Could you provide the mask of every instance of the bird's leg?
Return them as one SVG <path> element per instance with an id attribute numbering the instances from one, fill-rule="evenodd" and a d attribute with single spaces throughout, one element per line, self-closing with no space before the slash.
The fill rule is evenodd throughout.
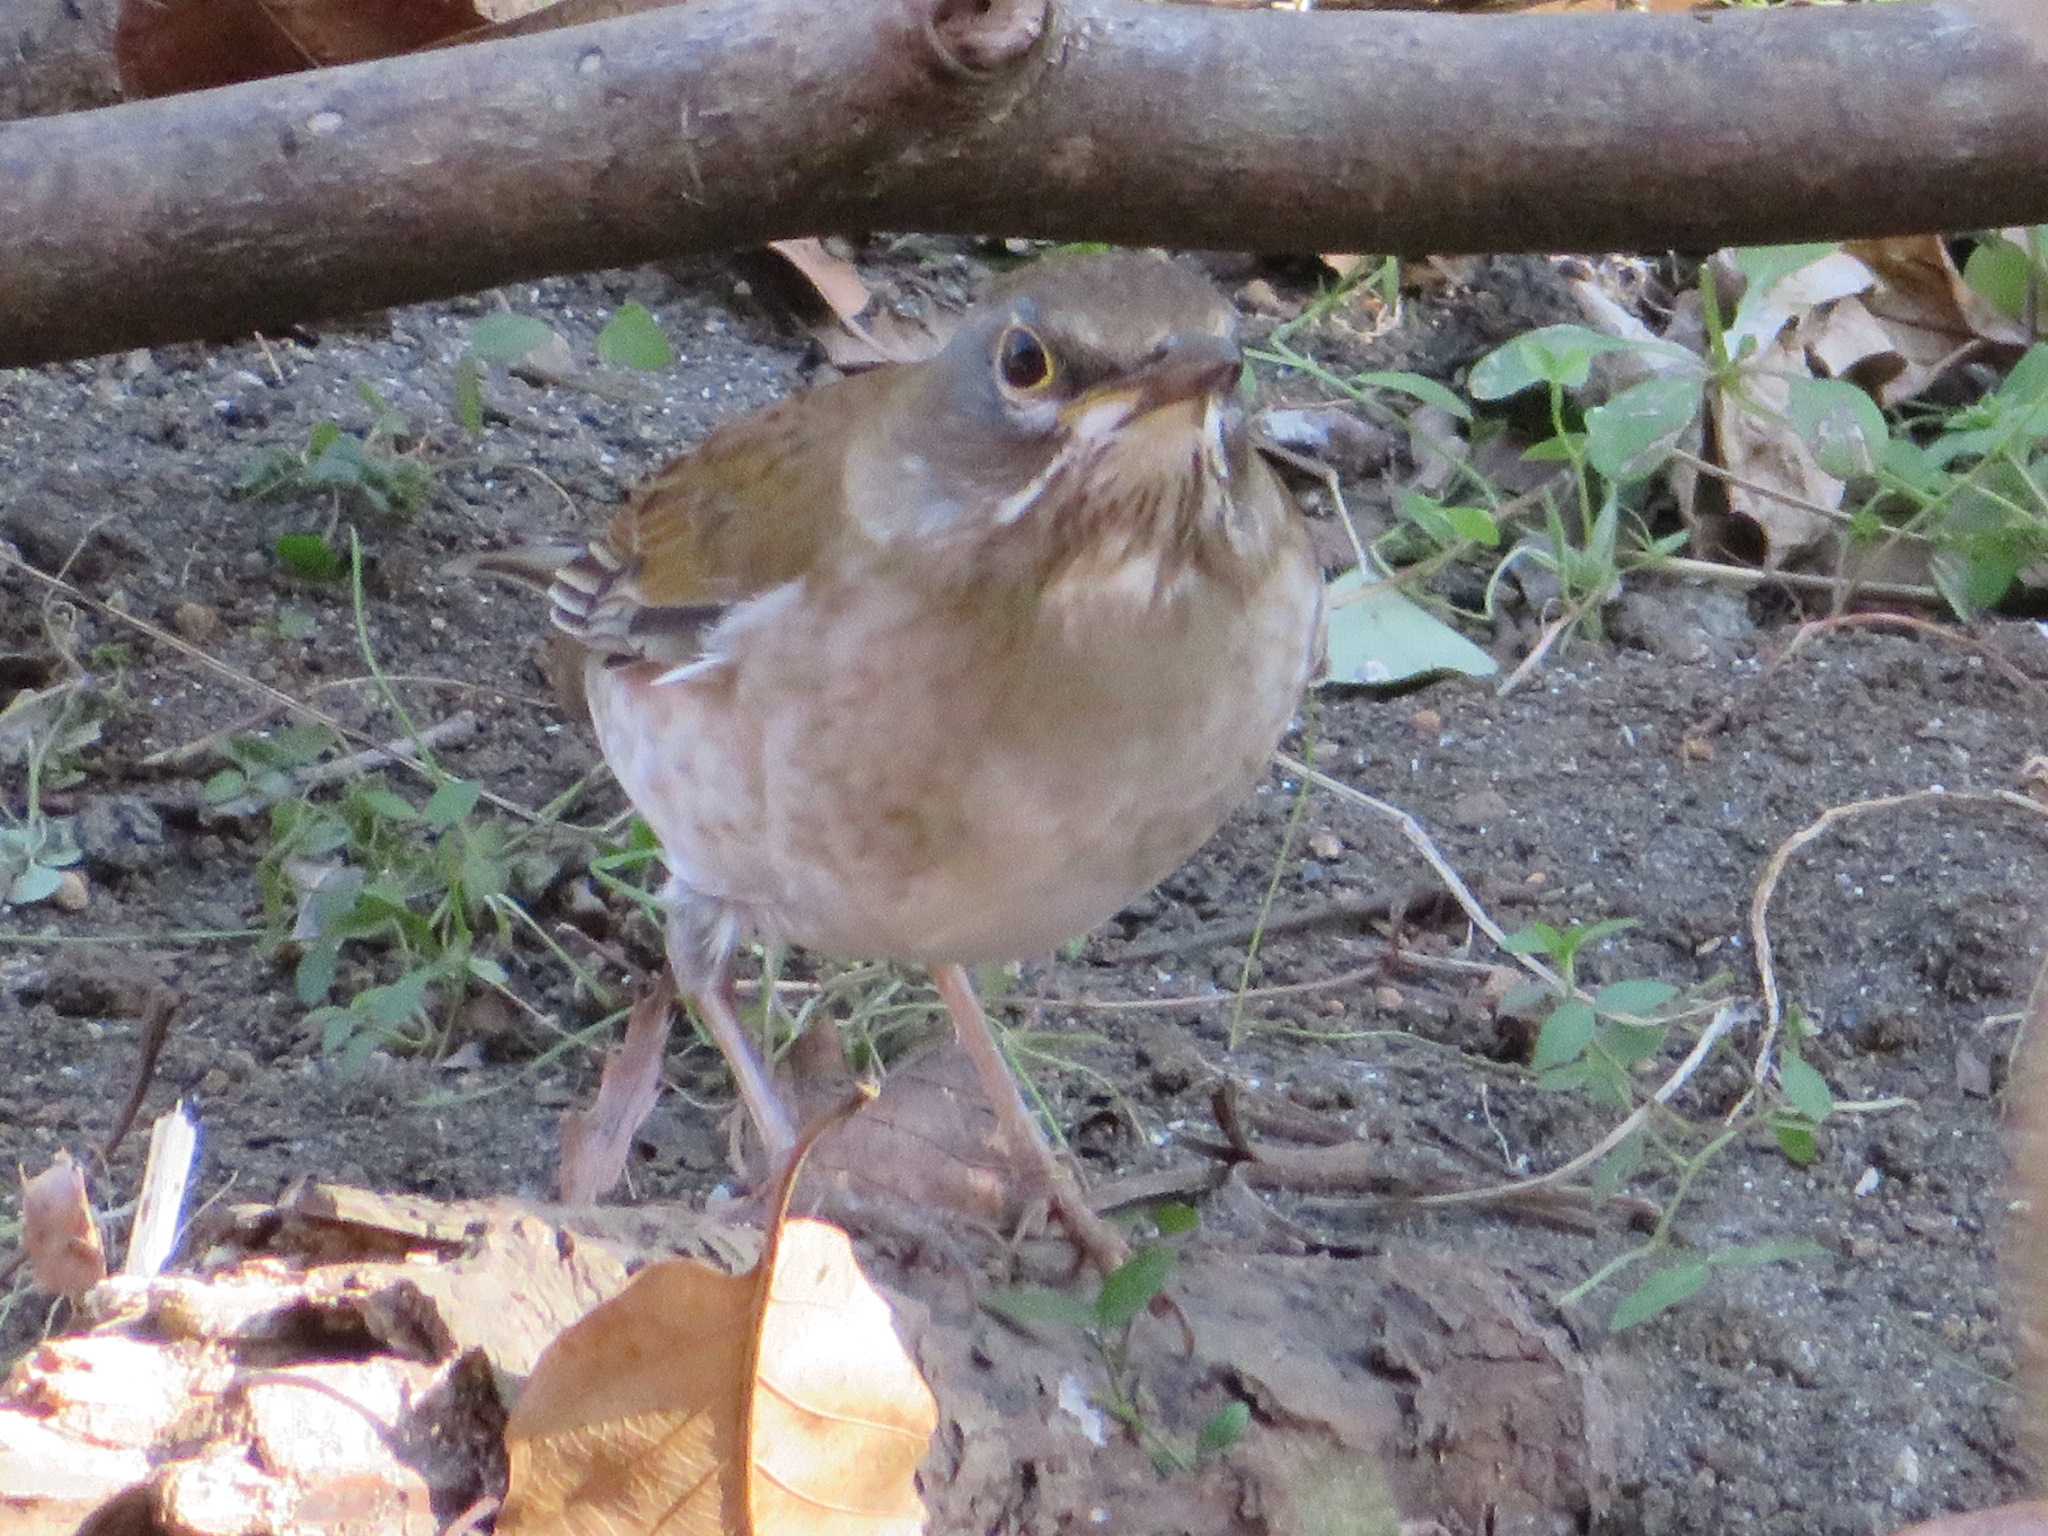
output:
<path id="1" fill-rule="evenodd" d="M 689 995 L 732 1073 L 737 1091 L 766 1147 L 768 1168 L 772 1171 L 783 1167 L 796 1142 L 795 1125 L 766 1065 L 739 1016 L 731 971 L 731 944 L 705 945 L 700 914 L 693 911 L 688 898 L 672 881 L 668 896 L 669 908 L 665 931 L 669 961 L 679 986 Z"/>
<path id="2" fill-rule="evenodd" d="M 964 969 L 957 964 L 932 967 L 935 986 L 951 1017 L 957 1038 L 972 1062 L 1014 1158 L 1044 1191 L 1051 1209 L 1086 1256 L 1107 1272 L 1116 1269 L 1129 1255 L 1129 1246 L 1118 1230 L 1093 1212 L 1074 1172 L 1050 1144 L 1025 1101 Z"/>

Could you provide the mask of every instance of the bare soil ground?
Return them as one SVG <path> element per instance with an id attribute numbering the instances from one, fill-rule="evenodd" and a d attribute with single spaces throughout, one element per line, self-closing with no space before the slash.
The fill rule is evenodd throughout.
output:
<path id="1" fill-rule="evenodd" d="M 1562 1309 L 1555 1299 L 1642 1238 L 1623 1209 L 1418 1208 L 1288 1193 L 1209 1203 L 1201 1242 L 1258 1275 L 1275 1254 L 1311 1255 L 1323 1267 L 1259 1326 L 1296 1328 L 1342 1370 L 1399 1377 L 1352 1326 L 1357 1268 L 1398 1256 L 1511 1278 L 1541 1324 L 1597 1362 L 1611 1390 L 1611 1474 L 1597 1494 L 1498 1529 L 1866 1535 L 2025 1488 L 2013 1338 L 1994 1261 L 2008 1215 L 2000 1090 L 2042 944 L 2048 837 L 2040 818 L 1929 801 L 1844 821 L 1795 856 L 1769 910 L 1780 984 L 1818 1026 L 1809 1053 L 1842 1099 L 1884 1106 L 1836 1114 L 1804 1169 L 1761 1134 L 1730 1145 L 1693 1186 L 1675 1235 L 1695 1255 L 1776 1238 L 1813 1238 L 1824 1258 L 1719 1274 L 1702 1294 L 1643 1328 L 1610 1337 L 1602 1323 L 1625 1282 Z M 533 604 L 443 574 L 458 553 L 579 527 L 711 424 L 803 385 L 816 365 L 720 266 L 543 282 L 505 297 L 559 329 L 580 358 L 618 303 L 646 303 L 679 349 L 676 367 L 599 392 L 494 378 L 490 430 L 473 443 L 452 424 L 453 371 L 486 300 L 422 307 L 259 345 L 188 346 L 0 375 L 0 535 L 28 561 L 383 740 L 400 732 L 367 686 L 346 587 L 294 580 L 272 552 L 279 534 L 321 525 L 325 504 L 238 499 L 231 486 L 262 449 L 302 447 L 318 421 L 367 426 L 366 383 L 423 431 L 435 490 L 414 517 L 364 518 L 368 639 L 422 722 L 474 710 L 481 728 L 446 763 L 529 808 L 575 784 L 594 752 L 546 698 Z M 2026 623 L 1963 638 L 1839 629 L 1770 667 L 1791 634 L 1783 601 L 1645 581 L 1620 606 L 1611 644 L 1576 644 L 1505 700 L 1490 685 L 1450 681 L 1398 699 L 1327 691 L 1288 748 L 1415 815 L 1506 924 L 1636 919 L 1585 961 L 1591 980 L 1647 975 L 1741 1000 L 1757 990 L 1747 908 L 1772 851 L 1830 806 L 1926 788 L 2006 788 L 2047 744 L 2048 635 Z M 218 759 L 149 770 L 145 757 L 250 720 L 263 700 L 163 643 L 0 570 L 0 685 L 49 681 L 60 644 L 99 676 L 104 728 L 45 810 L 78 818 L 89 898 L 84 910 L 0 909 L 0 1157 L 32 1171 L 103 1138 L 136 1073 L 139 1025 L 153 983 L 184 996 L 144 1112 L 192 1095 L 205 1118 L 200 1193 L 264 1200 L 298 1176 L 455 1198 L 548 1191 L 559 1111 L 590 1093 L 601 1043 L 541 1058 L 558 1036 L 508 1007 L 467 1009 L 451 1053 L 340 1074 L 263 943 L 193 935 L 261 926 L 266 820 L 210 821 L 194 796 Z M 1316 914 L 1259 947 L 1235 1051 L 1231 1001 L 1299 793 L 1279 773 L 1196 860 L 1072 954 L 1025 967 L 1038 1079 L 1096 1181 L 1198 1162 L 1217 1082 L 1338 1122 L 1382 1158 L 1389 1188 L 1479 1186 L 1554 1164 L 1602 1136 L 1614 1111 L 1528 1080 L 1528 1027 L 1497 1016 L 1483 974 L 1401 961 L 1344 901 L 1429 890 L 1433 877 L 1390 822 L 1311 793 L 1277 878 L 1274 915 Z M 1350 364 L 1452 374 L 1491 344 L 1556 313 L 1539 265 L 1501 262 L 1369 344 L 1326 340 Z M 630 1176 L 639 1200 L 697 1199 L 727 1180 L 717 1058 L 680 1051 Z M 522 937 L 503 953 L 513 987 L 561 1031 L 598 1016 L 543 947 Z M 888 263 L 899 293 L 946 303 L 972 288 L 978 257 L 922 245 Z M 1709 1121 L 1739 1101 L 1755 1033 L 1748 1027 L 1687 1086 L 1680 1107 Z M 1088 1518 L 1045 1495 L 985 1529 L 1080 1530 Z M 144 1150 L 138 1134 L 93 1179 L 104 1206 L 129 1199 Z M 1424 957 L 1462 954 L 1463 926 L 1428 913 L 1402 931 Z M 541 921 L 589 920 L 573 875 L 530 894 Z M 9 1358 L 38 1335 L 44 1308 L 17 1292 L 0 1343 Z M 388 977 L 371 954 L 343 966 L 343 991 Z M 607 783 L 571 813 L 590 824 L 620 808 Z M 0 769 L 0 804 L 25 812 L 19 766 Z M 1155 1010 L 1101 1005 L 1208 995 L 1212 1001 Z M 1654 1175 L 1630 1192 L 1662 1203 L 1673 1183 Z M 621 925 L 609 939 L 646 957 L 643 936 Z M 1195 1529 L 1163 1503 L 1154 1530 Z"/>

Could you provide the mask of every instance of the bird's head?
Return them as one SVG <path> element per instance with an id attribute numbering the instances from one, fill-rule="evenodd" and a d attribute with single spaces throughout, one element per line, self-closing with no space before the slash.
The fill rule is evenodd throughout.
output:
<path id="1" fill-rule="evenodd" d="M 1203 276 L 1158 256 L 1121 252 L 1046 260 L 1009 279 L 972 312 L 941 354 L 918 366 L 899 394 L 890 450 L 907 505 L 921 510 L 912 536 L 971 551 L 993 566 L 1051 581 L 1063 570 L 1095 569 L 1141 582 L 1149 561 L 1161 591 L 1189 564 L 1224 558 L 1247 536 L 1243 482 L 1253 466 L 1236 387 L 1243 369 L 1233 311 Z M 1262 516 L 1268 499 L 1262 485 L 1254 499 Z"/>

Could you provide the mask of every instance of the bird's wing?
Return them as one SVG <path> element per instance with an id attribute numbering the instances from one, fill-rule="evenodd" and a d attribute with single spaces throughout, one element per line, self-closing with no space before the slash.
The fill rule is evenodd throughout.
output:
<path id="1" fill-rule="evenodd" d="M 549 591 L 554 624 L 588 648 L 607 657 L 686 664 L 700 657 L 704 634 L 730 607 L 807 574 L 852 530 L 842 483 L 850 429 L 884 402 L 893 370 L 881 369 L 825 386 L 725 426 L 644 484 L 614 517 L 607 530 L 556 570 Z"/>

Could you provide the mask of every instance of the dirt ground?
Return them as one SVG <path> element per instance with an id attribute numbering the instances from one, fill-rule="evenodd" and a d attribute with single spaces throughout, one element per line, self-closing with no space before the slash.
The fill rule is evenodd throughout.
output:
<path id="1" fill-rule="evenodd" d="M 2029 1487 L 1995 1256 L 2008 1217 L 2000 1089 L 2043 945 L 2048 836 L 2041 818 L 1935 800 L 1848 819 L 1793 857 L 1768 913 L 1781 987 L 1817 1027 L 1807 1052 L 1843 1102 L 1804 1169 L 1761 1133 L 1735 1142 L 1696 1181 L 1674 1231 L 1684 1252 L 1807 1237 L 1825 1256 L 1718 1274 L 1700 1295 L 1636 1331 L 1604 1331 L 1625 1281 L 1562 1308 L 1555 1299 L 1638 1241 L 1624 1209 L 1417 1208 L 1274 1192 L 1268 1215 L 1217 1202 L 1199 1240 L 1228 1250 L 1320 1253 L 1338 1267 L 1401 1251 L 1506 1274 L 1619 1383 L 1610 1486 L 1538 1529 L 1864 1536 Z M 711 424 L 803 385 L 819 371 L 806 340 L 760 308 L 732 267 L 710 265 L 546 282 L 503 292 L 589 359 L 596 328 L 627 299 L 651 308 L 680 355 L 668 372 L 549 387 L 493 376 L 489 430 L 473 441 L 453 421 L 454 374 L 471 326 L 496 297 L 421 307 L 258 344 L 179 347 L 0 375 L 0 536 L 29 562 L 384 740 L 401 733 L 363 678 L 347 587 L 295 579 L 272 552 L 279 535 L 323 526 L 327 503 L 237 498 L 233 484 L 262 450 L 301 447 L 320 420 L 366 428 L 365 384 L 410 418 L 435 486 L 414 516 L 341 511 L 364 535 L 368 640 L 421 724 L 470 709 L 481 728 L 444 760 L 520 806 L 541 806 L 592 766 L 592 745 L 547 700 L 534 603 L 442 572 L 463 551 L 576 529 Z M 1652 976 L 1740 1004 L 1757 994 L 1748 906 L 1774 849 L 1830 806 L 1926 788 L 2005 789 L 2047 744 L 2048 631 L 2013 621 L 1968 637 L 1837 629 L 1771 666 L 1792 635 L 1786 599 L 1643 580 L 1616 609 L 1610 643 L 1577 643 L 1503 700 L 1488 682 L 1446 681 L 1395 699 L 1328 690 L 1303 724 L 1319 766 L 1415 815 L 1505 924 L 1635 920 L 1583 962 L 1591 980 Z M 548 1191 L 559 1112 L 591 1090 L 603 1042 L 550 1055 L 550 1027 L 502 1006 L 468 1009 L 450 1055 L 338 1072 L 263 942 L 198 935 L 261 926 L 265 819 L 213 820 L 195 800 L 218 757 L 152 769 L 149 755 L 258 718 L 263 700 L 165 643 L 0 570 L 0 686 L 50 682 L 60 644 L 97 676 L 102 731 L 43 809 L 77 819 L 88 891 L 84 909 L 0 908 L 0 1158 L 31 1170 L 99 1142 L 130 1087 L 151 983 L 184 994 L 143 1114 L 189 1094 L 204 1116 L 200 1196 L 267 1199 L 299 1176 L 449 1197 Z M 1038 1077 L 1096 1182 L 1195 1162 L 1218 1079 L 1340 1123 L 1376 1152 L 1391 1188 L 1480 1186 L 1551 1166 L 1597 1141 L 1617 1116 L 1584 1096 L 1540 1091 L 1525 1073 L 1529 1028 L 1497 1016 L 1482 972 L 1400 961 L 1344 901 L 1428 890 L 1433 877 L 1393 824 L 1320 791 L 1308 797 L 1275 889 L 1273 914 L 1312 918 L 1259 947 L 1240 1047 L 1230 1049 L 1232 1002 L 1299 790 L 1278 773 L 1193 862 L 1070 955 L 1025 967 Z M 1498 262 L 1372 342 L 1326 341 L 1350 364 L 1452 375 L 1491 344 L 1562 312 L 1539 264 Z M 630 1175 L 635 1199 L 696 1198 L 727 1181 L 717 1058 L 681 1052 Z M 516 991 L 563 1031 L 599 1017 L 545 948 L 524 935 L 500 953 Z M 907 300 L 950 303 L 974 286 L 982 254 L 933 244 L 876 263 Z M 1753 1019 L 1679 1095 L 1687 1116 L 1712 1122 L 1743 1094 Z M 1336 1282 L 1297 1297 L 1336 1358 L 1359 1364 Z M 147 1138 L 134 1134 L 93 1180 L 105 1208 L 130 1200 Z M 1432 913 L 1409 919 L 1402 936 L 1431 961 L 1463 955 L 1464 928 Z M 544 924 L 589 914 L 574 874 L 531 894 Z M 7 1359 L 38 1335 L 45 1308 L 17 1291 L 0 1342 Z M 19 765 L 0 768 L 0 805 L 21 816 L 27 788 Z M 621 808 L 607 783 L 570 815 L 592 825 Z M 389 977 L 369 954 L 343 965 L 343 991 Z M 1207 995 L 1196 1007 L 1112 1010 L 1092 1004 Z M 1673 1180 L 1657 1173 L 1629 1190 L 1661 1204 Z M 1509 623 L 1492 639 L 1508 657 L 1529 631 Z"/>

